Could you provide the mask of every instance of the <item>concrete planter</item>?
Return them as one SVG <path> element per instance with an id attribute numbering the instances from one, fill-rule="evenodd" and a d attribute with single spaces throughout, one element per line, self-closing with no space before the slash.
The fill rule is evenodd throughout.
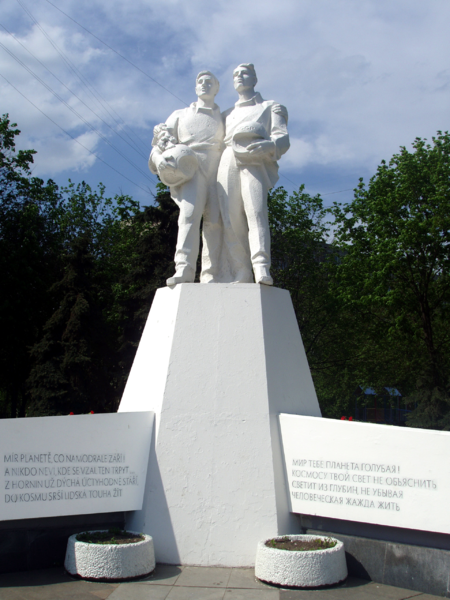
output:
<path id="1" fill-rule="evenodd" d="M 151 573 L 155 567 L 155 559 L 152 536 L 144 535 L 145 539 L 137 543 L 123 544 L 97 544 L 78 541 L 75 535 L 70 536 L 68 541 L 64 566 L 68 573 L 84 579 L 110 581 L 121 581 L 145 576 Z"/>
<path id="2" fill-rule="evenodd" d="M 267 547 L 264 541 L 258 543 L 255 568 L 255 574 L 258 579 L 268 583 L 289 587 L 311 588 L 335 584 L 345 580 L 348 574 L 343 543 L 337 540 L 337 545 L 329 549 L 310 551 L 290 551 Z M 322 536 L 308 535 L 289 535 L 290 539 L 295 540 L 299 539 L 308 540 L 315 539 Z M 280 535 L 276 540 L 283 539 Z"/>

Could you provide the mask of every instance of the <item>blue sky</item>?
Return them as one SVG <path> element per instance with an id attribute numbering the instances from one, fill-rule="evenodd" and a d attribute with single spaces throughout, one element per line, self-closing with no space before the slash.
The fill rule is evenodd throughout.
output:
<path id="1" fill-rule="evenodd" d="M 238 99 L 232 85 L 232 70 L 241 62 L 254 62 L 258 76 L 258 89 L 265 99 L 274 99 L 288 107 L 291 150 L 280 160 L 280 183 L 290 191 L 304 183 L 309 194 L 321 193 L 327 203 L 349 201 L 360 176 L 369 179 L 382 159 L 388 159 L 403 145 L 410 146 L 416 136 L 431 139 L 438 129 L 449 130 L 450 104 L 450 3 L 446 0 L 255 0 L 132 0 L 50 0 L 83 28 L 45 0 L 2 0 L 0 39 L 0 74 L 10 82 L 0 77 L 0 110 L 20 125 L 19 147 L 37 149 L 33 173 L 43 179 L 52 178 L 60 185 L 85 180 L 94 187 L 102 180 L 109 194 L 128 193 L 145 205 L 151 203 L 155 180 L 146 167 L 154 125 L 165 120 L 172 111 L 195 100 L 194 86 L 197 73 L 205 68 L 214 72 L 222 84 L 216 101 L 224 111 Z M 124 60 L 98 40 L 103 41 L 131 62 Z"/>

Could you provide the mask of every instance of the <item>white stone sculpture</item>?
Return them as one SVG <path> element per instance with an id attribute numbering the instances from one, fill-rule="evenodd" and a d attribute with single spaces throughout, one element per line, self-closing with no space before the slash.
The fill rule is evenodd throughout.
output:
<path id="1" fill-rule="evenodd" d="M 169 185 L 171 196 L 180 208 L 178 223 L 178 234 L 175 258 L 176 273 L 166 281 L 169 286 L 185 282 L 193 282 L 199 250 L 200 224 L 203 216 L 203 241 L 201 283 L 208 283 L 217 281 L 219 258 L 222 242 L 222 226 L 217 194 L 217 171 L 223 147 L 224 129 L 219 107 L 215 104 L 214 99 L 219 90 L 219 81 L 210 71 L 201 71 L 196 80 L 196 93 L 199 99 L 188 107 L 172 113 L 165 123 L 155 127 L 152 144 L 153 148 L 149 160 L 149 167 L 153 174 L 158 174 L 163 182 Z"/>
<path id="2" fill-rule="evenodd" d="M 225 255 L 230 263 L 231 271 L 231 281 L 238 283 L 252 283 L 254 274 L 256 283 L 272 285 L 273 281 L 270 275 L 270 237 L 267 201 L 268 192 L 278 180 L 278 166 L 277 161 L 289 148 L 289 138 L 287 130 L 287 109 L 273 101 L 265 101 L 254 89 L 257 79 L 253 64 L 241 64 L 233 71 L 234 86 L 239 95 L 239 100 L 234 106 L 223 113 L 225 125 L 225 149 L 221 157 L 218 174 L 218 186 L 219 200 L 224 226 Z"/>

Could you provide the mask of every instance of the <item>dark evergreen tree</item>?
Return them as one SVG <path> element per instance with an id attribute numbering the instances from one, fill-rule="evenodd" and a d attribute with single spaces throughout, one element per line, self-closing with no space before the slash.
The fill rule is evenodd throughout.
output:
<path id="1" fill-rule="evenodd" d="M 60 236 L 60 275 L 50 290 L 53 313 L 46 323 L 43 336 L 33 348 L 31 354 L 34 365 L 28 380 L 28 386 L 31 397 L 30 414 L 64 414 L 68 412 L 107 412 L 115 410 L 118 402 L 117 375 L 119 322 L 117 307 L 120 300 L 120 289 L 116 283 L 127 269 L 128 253 L 134 232 L 131 226 L 133 215 L 139 212 L 138 204 L 126 196 L 117 196 L 113 199 L 105 197 L 105 188 L 101 185 L 94 191 L 84 182 L 78 185 L 69 182 L 69 186 L 62 189 L 64 204 L 59 220 Z"/>
<path id="2" fill-rule="evenodd" d="M 31 354 L 34 364 L 28 382 L 31 398 L 30 415 L 55 415 L 66 414 L 70 412 L 85 413 L 90 411 L 101 412 L 111 410 L 114 404 L 114 390 L 110 382 L 110 364 L 115 347 L 114 340 L 104 316 L 104 307 L 100 300 L 98 273 L 92 251 L 92 239 L 85 233 L 74 238 L 64 260 L 64 273 L 61 280 L 52 286 L 50 292 L 57 308 L 45 325 L 43 338 L 33 347 Z"/>
<path id="3" fill-rule="evenodd" d="M 133 233 L 133 249 L 129 252 L 130 257 L 128 269 L 119 282 L 123 295 L 121 310 L 122 333 L 120 337 L 120 369 L 121 389 L 125 385 L 146 321 L 156 290 L 166 285 L 166 279 L 174 273 L 174 258 L 178 228 L 177 223 L 179 210 L 171 198 L 168 188 L 164 184 L 159 183 L 154 205 L 146 207 L 143 211 L 134 218 L 130 226 Z"/>

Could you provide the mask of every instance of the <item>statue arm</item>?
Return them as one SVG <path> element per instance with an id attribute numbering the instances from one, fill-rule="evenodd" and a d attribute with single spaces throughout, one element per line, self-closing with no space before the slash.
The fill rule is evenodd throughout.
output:
<path id="1" fill-rule="evenodd" d="M 275 160 L 279 160 L 284 153 L 288 150 L 290 146 L 289 135 L 287 129 L 288 116 L 287 109 L 283 106 L 279 104 L 273 104 L 272 107 L 271 132 L 270 136 L 275 145 Z"/>
<path id="2" fill-rule="evenodd" d="M 288 115 L 287 110 L 284 106 L 274 103 L 271 106 L 270 140 L 264 140 L 255 142 L 247 147 L 249 154 L 256 156 L 269 156 L 272 160 L 276 161 L 288 150 L 290 145 L 287 127 Z"/>

